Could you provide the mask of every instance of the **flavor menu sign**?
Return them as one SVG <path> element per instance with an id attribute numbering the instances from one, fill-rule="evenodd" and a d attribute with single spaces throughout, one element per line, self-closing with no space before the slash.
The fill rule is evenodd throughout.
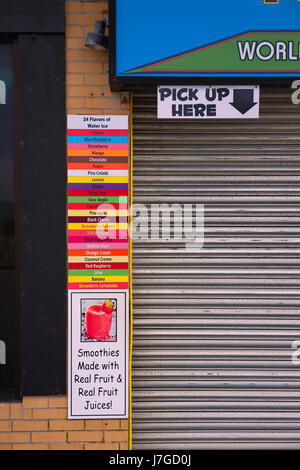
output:
<path id="1" fill-rule="evenodd" d="M 112 417 L 125 419 L 128 415 L 128 379 L 129 329 L 128 288 L 129 277 L 128 238 L 128 159 L 129 145 L 127 116 L 87 115 L 69 115 L 67 135 L 68 175 L 68 278 L 69 300 L 69 419 Z"/>

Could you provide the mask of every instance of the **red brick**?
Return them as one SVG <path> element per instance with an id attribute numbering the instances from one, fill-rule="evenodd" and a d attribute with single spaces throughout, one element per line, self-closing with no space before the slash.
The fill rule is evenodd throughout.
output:
<path id="1" fill-rule="evenodd" d="M 33 410 L 33 419 L 62 419 L 67 418 L 67 409 L 61 408 L 50 408 L 46 409 L 43 409 L 45 410 L 39 409 Z"/>
<path id="2" fill-rule="evenodd" d="M 84 98 L 77 98 L 67 97 L 67 107 L 70 108 L 74 107 L 75 108 L 83 108 L 84 106 Z"/>
<path id="3" fill-rule="evenodd" d="M 80 420 L 54 420 L 49 422 L 49 429 L 52 430 L 58 431 L 77 430 L 84 430 L 84 421 Z"/>
<path id="4" fill-rule="evenodd" d="M 32 409 L 23 409 L 22 412 L 22 419 L 24 420 L 28 420 L 32 419 L 33 411 Z"/>
<path id="5" fill-rule="evenodd" d="M 48 406 L 48 397 L 24 397 L 23 400 L 23 408 L 47 408 Z"/>
<path id="6" fill-rule="evenodd" d="M 10 418 L 13 419 L 17 419 L 21 418 L 22 412 L 22 408 L 21 404 L 17 403 L 12 403 L 10 409 Z"/>
<path id="7" fill-rule="evenodd" d="M 29 443 L 27 444 L 13 444 L 13 450 L 48 450 L 48 445 L 46 444 L 35 444 Z"/>
<path id="8" fill-rule="evenodd" d="M 67 87 L 70 85 L 82 85 L 84 82 L 84 75 L 82 74 L 75 74 L 71 73 L 73 74 L 68 74 L 66 75 L 66 79 Z"/>
<path id="9" fill-rule="evenodd" d="M 108 84 L 108 74 L 100 73 L 98 74 L 86 74 L 84 77 L 85 84 L 90 85 L 99 85 Z"/>
<path id="10" fill-rule="evenodd" d="M 11 429 L 11 421 L 7 420 L 0 420 L 0 429 L 1 433 L 3 431 L 10 431 Z"/>
<path id="11" fill-rule="evenodd" d="M 67 408 L 68 404 L 68 401 L 66 396 L 60 396 L 62 397 L 56 396 L 58 397 L 49 397 L 49 408 Z"/>
<path id="12" fill-rule="evenodd" d="M 65 4 L 66 13 L 77 12 L 82 12 L 82 3 L 80 2 L 70 1 L 66 1 Z"/>
<path id="13" fill-rule="evenodd" d="M 75 37 L 85 38 L 85 30 L 83 26 L 75 25 L 77 26 L 71 25 L 66 25 L 66 36 L 69 38 L 77 38 Z"/>
<path id="14" fill-rule="evenodd" d="M 84 448 L 83 444 L 63 443 L 65 444 L 56 443 L 58 444 L 49 444 L 49 450 L 83 450 Z"/>
<path id="15" fill-rule="evenodd" d="M 86 2 L 82 3 L 82 11 L 85 12 L 94 12 L 98 13 L 99 12 L 103 12 L 108 13 L 108 3 L 106 2 L 100 2 L 96 1 L 98 2 Z"/>
<path id="16" fill-rule="evenodd" d="M 24 421 L 20 420 L 21 421 L 14 421 L 13 424 L 13 431 L 44 431 L 48 430 L 48 421 L 42 421 L 40 420 L 36 421 L 28 420 Z"/>
<path id="17" fill-rule="evenodd" d="M 127 443 L 120 443 L 120 450 L 128 450 L 129 448 L 129 444 Z"/>
<path id="18" fill-rule="evenodd" d="M 0 444 L 0 451 L 3 450 L 11 450 L 12 446 L 11 444 Z"/>
<path id="19" fill-rule="evenodd" d="M 104 436 L 104 441 L 107 442 L 127 442 L 128 438 L 128 432 L 126 431 L 105 431 Z"/>
<path id="20" fill-rule="evenodd" d="M 127 420 L 121 420 L 120 424 L 120 428 L 123 430 L 128 430 L 129 425 L 129 421 Z"/>
<path id="21" fill-rule="evenodd" d="M 98 74 L 102 72 L 102 63 L 98 62 L 91 62 L 87 63 L 83 61 L 75 61 L 73 62 L 68 62 L 66 67 L 67 69 L 67 73 L 86 73 L 86 72 L 94 74 Z"/>
<path id="22" fill-rule="evenodd" d="M 86 449 L 84 450 L 119 450 L 119 444 L 115 443 L 101 443 L 97 444 L 85 444 L 84 448 Z"/>
<path id="23" fill-rule="evenodd" d="M 8 419 L 9 417 L 10 412 L 10 408 L 8 403 L 1 403 L 0 406 L 0 419 Z"/>
<path id="24" fill-rule="evenodd" d="M 111 419 L 109 420 L 105 420 L 102 422 L 103 428 L 103 430 L 119 430 L 120 428 L 120 420 L 118 419 Z"/>
<path id="25" fill-rule="evenodd" d="M 103 440 L 103 432 L 91 431 L 73 431 L 69 432 L 68 433 L 68 441 L 71 442 L 102 442 Z"/>
<path id="26" fill-rule="evenodd" d="M 28 432 L 11 432 L 7 433 L 1 432 L 0 435 L 0 442 L 4 443 L 23 442 L 29 442 L 30 440 L 30 433 Z"/>
<path id="27" fill-rule="evenodd" d="M 64 432 L 32 432 L 32 442 L 50 443 L 51 442 L 60 442 L 62 443 L 66 441 L 66 433 Z"/>

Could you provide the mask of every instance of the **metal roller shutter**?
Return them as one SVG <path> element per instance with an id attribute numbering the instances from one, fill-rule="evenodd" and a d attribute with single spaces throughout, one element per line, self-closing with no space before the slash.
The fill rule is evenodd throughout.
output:
<path id="1" fill-rule="evenodd" d="M 134 202 L 148 205 L 156 203 L 205 204 L 205 246 L 200 252 L 188 252 L 174 242 L 164 243 L 158 240 L 135 240 L 133 246 L 133 305 L 134 327 L 133 362 L 133 449 L 268 448 L 300 448 L 300 368 L 291 361 L 291 343 L 300 338 L 299 295 L 299 194 L 300 116 L 299 107 L 291 104 L 289 88 L 261 88 L 260 118 L 256 120 L 156 120 L 156 92 L 139 92 L 134 95 L 133 109 L 134 161 Z"/>

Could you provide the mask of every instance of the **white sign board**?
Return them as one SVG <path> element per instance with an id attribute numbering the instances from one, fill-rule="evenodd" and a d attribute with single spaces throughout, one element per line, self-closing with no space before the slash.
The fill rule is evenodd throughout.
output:
<path id="1" fill-rule="evenodd" d="M 130 328 L 128 303 L 129 287 L 128 201 L 129 186 L 128 181 L 129 146 L 128 115 L 69 115 L 67 121 L 68 193 L 68 294 L 69 298 L 68 359 L 68 419 L 128 418 L 129 401 L 129 346 Z"/>
<path id="2" fill-rule="evenodd" d="M 259 118 L 259 86 L 237 85 L 221 85 L 217 86 L 159 86 L 157 90 L 157 102 L 158 118 L 167 119 L 240 119 Z"/>
<path id="3" fill-rule="evenodd" d="M 92 419 L 104 417 L 119 418 L 128 418 L 128 379 L 129 373 L 128 368 L 129 364 L 128 357 L 129 348 L 128 291 L 112 290 L 108 291 L 92 290 L 69 290 L 69 375 L 68 380 L 69 396 L 69 419 Z M 105 305 L 112 307 L 105 309 Z"/>
<path id="4" fill-rule="evenodd" d="M 67 115 L 67 125 L 68 129 L 79 129 L 83 130 L 96 129 L 100 130 L 111 129 L 109 130 L 119 129 L 128 130 L 128 115 Z"/>

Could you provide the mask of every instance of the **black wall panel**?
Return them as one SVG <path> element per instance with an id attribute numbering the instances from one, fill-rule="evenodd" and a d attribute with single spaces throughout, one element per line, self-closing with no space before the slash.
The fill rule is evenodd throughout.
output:
<path id="1" fill-rule="evenodd" d="M 21 395 L 47 395 L 65 393 L 66 387 L 66 281 L 66 170 L 65 143 L 65 59 L 64 48 L 65 38 L 63 34 L 53 34 L 31 35 L 18 35 L 17 52 L 17 110 L 18 133 L 17 148 L 18 160 L 19 210 L 20 224 L 19 228 L 20 324 L 20 343 Z"/>
<path id="2" fill-rule="evenodd" d="M 64 26 L 65 22 L 64 17 L 64 0 L 1 0 L 0 5 L 0 31 L 3 33 L 12 33 L 16 32 L 23 33 L 27 32 L 60 33 L 64 33 Z"/>

